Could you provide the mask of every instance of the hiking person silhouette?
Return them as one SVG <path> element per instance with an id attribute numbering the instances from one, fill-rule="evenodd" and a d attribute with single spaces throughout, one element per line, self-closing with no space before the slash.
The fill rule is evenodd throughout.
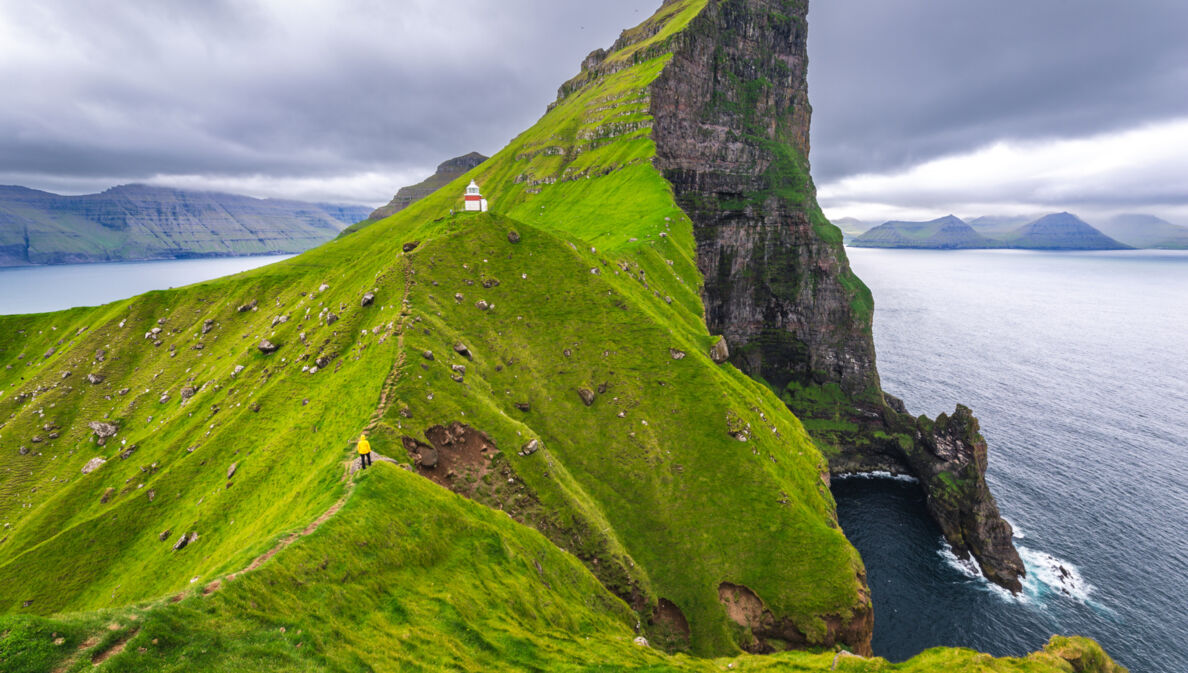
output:
<path id="1" fill-rule="evenodd" d="M 366 437 L 365 433 L 360 435 L 357 446 L 357 451 L 360 457 L 360 469 L 364 469 L 372 464 L 371 450 L 370 445 Z"/>

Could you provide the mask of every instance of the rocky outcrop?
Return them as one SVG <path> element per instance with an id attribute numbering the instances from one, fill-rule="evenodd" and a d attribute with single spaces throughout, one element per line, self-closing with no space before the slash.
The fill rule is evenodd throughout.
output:
<path id="1" fill-rule="evenodd" d="M 749 633 L 750 640 L 741 644 L 746 651 L 759 654 L 768 653 L 791 646 L 797 648 L 805 648 L 820 644 L 809 637 L 789 619 L 777 617 L 751 589 L 746 586 L 723 581 L 718 588 L 719 601 L 730 619 Z M 858 653 L 864 656 L 872 656 L 869 635 L 873 629 L 873 611 L 867 603 L 866 608 L 844 618 L 833 615 L 826 615 L 824 642 L 831 644 L 854 643 Z"/>
<path id="2" fill-rule="evenodd" d="M 390 216 L 406 208 L 413 203 L 429 195 L 488 159 L 489 158 L 476 152 L 450 159 L 440 164 L 433 175 L 420 183 L 400 188 L 388 204 L 373 211 L 369 216 L 368 220 L 379 220 Z"/>
<path id="3" fill-rule="evenodd" d="M 881 392 L 871 331 L 873 300 L 869 291 L 850 269 L 839 230 L 826 220 L 818 207 L 808 165 L 810 110 L 807 91 L 807 3 L 799 0 L 726 0 L 710 3 L 675 39 L 674 57 L 651 87 L 655 165 L 672 185 L 678 203 L 693 222 L 707 328 L 729 341 L 728 360 L 783 392 L 784 400 L 801 419 L 825 418 L 852 430 L 814 431 L 834 473 L 879 470 L 916 475 L 929 496 L 929 507 L 957 554 L 973 554 L 989 579 L 1017 592 L 1024 569 L 985 481 L 986 445 L 968 408 L 933 422 L 908 416 L 902 402 Z"/>
<path id="4" fill-rule="evenodd" d="M 979 423 L 967 407 L 958 405 L 952 416 L 941 414 L 934 422 L 924 417 L 917 419 L 917 439 L 905 453 L 908 465 L 925 486 L 928 493 L 927 506 L 956 554 L 962 558 L 974 557 L 987 578 L 1015 592 L 1022 590 L 1020 578 L 1025 574 L 1024 565 L 1012 542 L 1013 532 L 1010 524 L 1002 518 L 984 477 L 987 465 L 987 444 L 979 432 Z"/>

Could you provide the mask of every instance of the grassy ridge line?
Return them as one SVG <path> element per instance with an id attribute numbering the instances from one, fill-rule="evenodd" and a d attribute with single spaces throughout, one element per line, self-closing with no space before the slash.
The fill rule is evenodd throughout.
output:
<path id="1" fill-rule="evenodd" d="M 882 660 L 800 652 L 701 660 L 634 645 L 633 614 L 599 585 L 580 564 L 533 531 L 392 466 L 381 464 L 359 475 L 353 495 L 340 514 L 258 570 L 233 581 L 216 594 L 122 610 L 54 618 L 0 615 L 0 664 L 10 673 L 43 673 L 47 671 L 344 671 L 348 670 L 621 671 L 836 671 L 903 673 L 946 671 L 1013 673 L 1119 672 L 1097 646 L 1083 639 L 1054 638 L 1045 651 L 1022 658 L 995 659 L 969 650 L 936 648 L 898 665 Z M 121 641 L 125 647 L 96 670 L 90 660 L 108 653 Z"/>

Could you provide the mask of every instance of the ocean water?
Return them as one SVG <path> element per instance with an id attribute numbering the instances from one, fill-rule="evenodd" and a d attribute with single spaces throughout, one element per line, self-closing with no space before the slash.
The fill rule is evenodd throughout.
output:
<path id="1" fill-rule="evenodd" d="M 55 311 L 78 306 L 92 306 L 126 298 L 149 291 L 183 286 L 236 273 L 286 259 L 292 255 L 281 255 L 136 262 L 59 265 L 28 267 L 0 268 L 0 315 Z"/>
<path id="2" fill-rule="evenodd" d="M 958 401 L 974 409 L 990 447 L 988 479 L 1003 514 L 1016 527 L 1016 543 L 1029 571 L 1021 597 L 995 588 L 947 552 L 938 528 L 927 517 L 919 486 L 903 480 L 856 478 L 835 481 L 840 523 L 865 560 L 875 608 L 874 652 L 898 662 L 932 646 L 968 646 L 999 655 L 1021 655 L 1041 647 L 1052 633 L 1095 637 L 1117 661 L 1136 673 L 1188 673 L 1188 253 L 1143 251 L 1071 253 L 849 249 L 852 266 L 873 291 L 876 304 L 874 334 L 884 389 L 903 398 L 912 414 L 950 412 Z"/>

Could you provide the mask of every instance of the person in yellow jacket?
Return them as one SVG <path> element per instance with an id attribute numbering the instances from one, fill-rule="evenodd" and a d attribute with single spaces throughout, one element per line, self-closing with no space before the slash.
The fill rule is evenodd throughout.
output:
<path id="1" fill-rule="evenodd" d="M 372 464 L 371 450 L 370 445 L 366 437 L 365 433 L 360 435 L 357 446 L 357 451 L 360 457 L 360 469 L 364 469 Z"/>

